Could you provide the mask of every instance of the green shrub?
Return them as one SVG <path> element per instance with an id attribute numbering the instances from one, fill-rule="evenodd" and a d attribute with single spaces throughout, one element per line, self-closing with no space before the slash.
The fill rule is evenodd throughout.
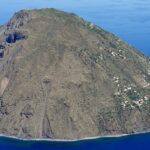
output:
<path id="1" fill-rule="evenodd" d="M 130 90 L 127 92 L 127 96 L 132 100 L 136 100 L 140 98 L 140 95 L 136 92 L 134 90 Z"/>

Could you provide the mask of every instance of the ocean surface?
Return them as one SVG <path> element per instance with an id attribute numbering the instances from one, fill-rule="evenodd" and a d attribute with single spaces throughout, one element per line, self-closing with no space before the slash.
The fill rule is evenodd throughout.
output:
<path id="1" fill-rule="evenodd" d="M 41 141 L 26 141 L 18 140 L 10 138 L 0 137 L 0 150 L 150 150 L 150 133 L 146 133 L 148 134 L 131 135 L 129 136 L 110 138 L 102 138 L 90 140 L 81 141 L 73 142 L 59 142 Z"/>
<path id="2" fill-rule="evenodd" d="M 149 56 L 150 56 L 150 0 L 0 0 L 0 25 L 1 25 L 7 22 L 14 13 L 15 12 L 21 9 L 44 8 L 55 8 L 63 10 L 70 12 L 73 12 L 96 24 L 109 31 L 113 33 L 133 46 L 139 49 L 144 53 Z"/>
<path id="3" fill-rule="evenodd" d="M 15 12 L 22 9 L 43 8 L 55 8 L 67 11 L 68 12 L 73 12 L 96 24 L 109 31 L 113 33 L 133 46 L 137 48 L 146 55 L 150 57 L 150 0 L 90 0 L 0 0 L 0 25 L 5 24 Z M 145 134 L 141 134 L 115 138 L 104 138 L 92 140 L 88 140 L 75 142 L 58 142 L 36 141 L 23 141 L 15 139 L 3 137 L 0 137 L 0 150 L 150 150 L 150 133 Z"/>

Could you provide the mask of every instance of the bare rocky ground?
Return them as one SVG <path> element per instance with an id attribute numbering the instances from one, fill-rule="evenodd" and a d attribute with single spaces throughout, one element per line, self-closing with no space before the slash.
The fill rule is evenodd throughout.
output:
<path id="1" fill-rule="evenodd" d="M 150 61 L 142 54 L 112 34 L 105 31 L 99 27 L 75 15 L 52 9 L 43 9 L 39 10 L 24 10 L 16 13 L 6 25 L 0 27 L 0 133 L 24 138 L 40 138 L 63 139 L 75 139 L 87 137 L 141 132 L 150 130 Z"/>

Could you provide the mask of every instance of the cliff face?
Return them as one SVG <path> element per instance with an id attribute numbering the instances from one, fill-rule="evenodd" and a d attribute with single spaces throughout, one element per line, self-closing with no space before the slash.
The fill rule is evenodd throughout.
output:
<path id="1" fill-rule="evenodd" d="M 39 10 L 21 11 L 15 14 L 11 20 L 5 25 L 0 28 L 0 134 L 12 135 L 23 138 L 44 138 L 71 139 L 95 136 L 110 135 L 139 132 L 150 130 L 150 61 L 142 54 L 113 35 L 73 14 L 70 14 L 52 9 L 43 9 Z"/>

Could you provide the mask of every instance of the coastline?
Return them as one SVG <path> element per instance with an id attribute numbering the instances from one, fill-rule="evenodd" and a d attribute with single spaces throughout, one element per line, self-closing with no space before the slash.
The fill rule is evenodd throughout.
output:
<path id="1" fill-rule="evenodd" d="M 137 135 L 146 134 L 150 133 L 150 131 L 145 131 L 147 132 L 140 132 L 129 134 L 122 134 L 112 135 L 98 136 L 92 137 L 88 137 L 77 139 L 47 139 L 49 138 L 45 139 L 35 138 L 31 139 L 21 138 L 15 136 L 11 136 L 3 134 L 0 134 L 0 138 L 4 138 L 2 137 L 7 138 L 14 139 L 22 141 L 41 141 L 56 142 L 77 142 L 91 140 L 101 139 L 108 138 L 117 138 L 130 136 Z"/>

